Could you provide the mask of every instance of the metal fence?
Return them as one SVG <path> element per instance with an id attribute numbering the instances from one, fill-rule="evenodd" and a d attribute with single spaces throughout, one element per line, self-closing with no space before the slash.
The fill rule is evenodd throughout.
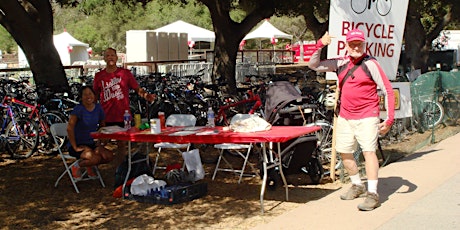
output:
<path id="1" fill-rule="evenodd" d="M 212 68 L 213 67 L 212 63 L 188 63 L 184 64 L 164 64 L 158 66 L 158 72 L 165 73 L 170 73 L 176 76 L 180 77 L 184 76 L 195 75 L 203 69 L 204 75 L 201 79 L 205 82 L 211 82 Z M 260 65 L 252 63 L 238 63 L 236 66 L 236 71 L 235 78 L 237 82 L 243 82 L 245 76 L 252 75 L 265 76 L 269 74 L 275 74 L 276 69 L 275 65 Z"/>
<path id="2" fill-rule="evenodd" d="M 181 77 L 184 76 L 194 75 L 201 71 L 205 74 L 201 77 L 204 82 L 211 82 L 212 68 L 212 63 L 181 63 L 179 64 L 168 64 L 158 65 L 158 72 L 163 73 L 171 73 L 172 75 Z"/>
<path id="3" fill-rule="evenodd" d="M 458 101 L 460 97 L 460 72 L 456 72 L 432 71 L 419 76 L 416 80 L 412 82 L 410 88 L 412 108 L 412 113 L 416 120 L 420 121 L 427 118 L 427 113 L 431 113 L 426 109 L 434 106 L 428 107 L 435 102 L 439 103 L 442 107 L 443 113 L 448 115 L 443 118 L 444 123 L 450 116 L 459 117 L 460 110 Z M 455 99 L 453 100 L 449 100 L 443 99 L 450 97 Z M 435 118 L 431 119 L 435 121 Z"/>

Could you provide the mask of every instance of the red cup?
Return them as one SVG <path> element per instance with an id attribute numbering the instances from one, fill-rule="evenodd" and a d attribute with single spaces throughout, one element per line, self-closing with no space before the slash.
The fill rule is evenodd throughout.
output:
<path id="1" fill-rule="evenodd" d="M 162 130 L 166 128 L 165 124 L 166 120 L 165 119 L 165 113 L 163 112 L 158 112 L 158 117 L 160 120 L 161 128 Z"/>

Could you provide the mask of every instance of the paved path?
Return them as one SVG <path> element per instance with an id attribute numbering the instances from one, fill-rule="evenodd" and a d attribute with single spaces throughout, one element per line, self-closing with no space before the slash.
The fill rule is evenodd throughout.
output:
<path id="1" fill-rule="evenodd" d="M 378 229 L 384 230 L 389 229 L 460 229 L 460 133 L 434 145 L 426 147 L 409 156 L 387 166 L 379 171 L 379 184 L 378 188 L 382 205 L 378 208 L 369 212 L 358 211 L 357 205 L 362 202 L 363 198 L 347 201 L 340 200 L 339 196 L 349 188 L 349 184 L 338 190 L 318 200 L 312 201 L 273 219 L 272 221 L 253 228 L 262 230 L 271 229 Z"/>

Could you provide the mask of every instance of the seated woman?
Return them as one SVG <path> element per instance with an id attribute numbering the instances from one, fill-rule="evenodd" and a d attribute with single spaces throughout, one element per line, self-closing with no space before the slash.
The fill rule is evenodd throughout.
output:
<path id="1" fill-rule="evenodd" d="M 68 124 L 67 129 L 69 141 L 69 154 L 80 160 L 72 167 L 72 174 L 74 178 L 81 179 L 81 167 L 86 167 L 88 177 L 96 177 L 92 167 L 112 161 L 113 157 L 113 153 L 104 147 L 100 142 L 96 143 L 90 135 L 91 132 L 97 131 L 99 127 L 103 127 L 105 124 L 105 115 L 100 104 L 96 103 L 96 95 L 91 86 L 83 86 L 79 92 L 81 100 L 81 103 L 76 106 L 71 113 Z"/>

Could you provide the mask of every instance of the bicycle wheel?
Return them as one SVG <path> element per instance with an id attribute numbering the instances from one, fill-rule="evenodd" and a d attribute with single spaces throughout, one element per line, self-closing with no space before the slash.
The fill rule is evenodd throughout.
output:
<path id="1" fill-rule="evenodd" d="M 439 102 L 427 101 L 425 101 L 423 105 L 422 114 L 422 118 L 421 116 L 422 121 L 422 125 L 425 127 L 430 128 L 434 127 L 441 123 L 443 119 L 444 115 L 444 110 L 442 106 Z"/>
<path id="2" fill-rule="evenodd" d="M 381 141 L 382 140 L 378 139 L 377 144 L 376 155 L 379 163 L 379 167 L 383 167 L 388 164 L 389 164 L 391 157 L 391 153 L 389 154 L 385 153 L 381 145 Z M 361 148 L 359 146 L 357 150 L 357 151 L 354 152 L 354 157 L 361 175 L 365 175 L 365 161 L 363 153 Z"/>
<path id="3" fill-rule="evenodd" d="M 56 152 L 60 148 L 62 147 L 67 140 L 65 137 L 58 137 L 58 145 L 54 140 L 50 132 L 50 128 L 52 124 L 58 123 L 62 123 L 66 122 L 66 118 L 62 113 L 55 111 L 51 111 L 41 115 L 40 128 L 40 133 L 43 135 L 40 135 L 40 141 L 38 147 L 38 151 L 42 153 L 49 154 Z"/>
<path id="4" fill-rule="evenodd" d="M 455 125 L 457 122 L 459 115 L 460 117 L 460 112 L 459 103 L 455 96 L 451 94 L 445 95 L 442 101 L 441 104 L 444 109 L 445 115 L 445 123 L 448 125 Z"/>
<path id="5" fill-rule="evenodd" d="M 241 100 L 236 96 L 228 95 L 229 96 L 224 96 L 222 101 L 220 103 L 221 106 L 226 106 L 226 107 L 223 111 L 224 115 L 220 113 L 220 107 L 217 108 L 216 113 L 216 125 L 221 126 L 228 126 L 232 117 L 237 114 L 240 113 L 246 113 L 245 107 L 245 103 L 237 103 Z"/>
<path id="6" fill-rule="evenodd" d="M 8 148 L 12 157 L 15 158 L 27 158 L 31 156 L 34 152 L 37 147 L 39 138 L 39 132 L 36 123 L 28 119 L 22 118 L 17 118 L 14 123 L 11 121 L 8 125 L 6 130 L 6 134 L 8 141 Z"/>
<path id="7" fill-rule="evenodd" d="M 204 107 L 205 111 L 206 111 L 208 107 L 212 107 L 213 109 L 213 110 L 217 111 L 222 104 L 217 98 L 213 97 L 205 97 L 203 100 L 203 102 L 207 105 Z"/>
<path id="8" fill-rule="evenodd" d="M 318 122 L 310 124 L 308 125 L 314 125 L 319 126 L 322 128 L 316 132 L 315 135 L 317 136 L 318 140 L 318 158 L 322 165 L 324 169 L 324 174 L 326 175 L 330 174 L 330 165 L 332 154 L 331 156 L 332 148 L 332 141 L 333 127 L 329 122 L 325 121 L 320 121 L 322 122 Z M 337 154 L 336 166 L 335 164 L 335 169 L 337 169 L 341 167 L 341 161 L 339 156 Z"/>
<path id="9" fill-rule="evenodd" d="M 322 164 L 320 160 L 314 157 L 312 157 L 308 162 L 307 169 L 308 167 L 308 174 L 312 182 L 312 184 L 319 184 L 323 178 L 324 172 L 324 168 L 323 170 Z"/>
<path id="10" fill-rule="evenodd" d="M 381 16 L 385 16 L 391 11 L 392 5 L 392 0 L 378 0 L 376 3 L 376 7 L 377 11 Z"/>
<path id="11" fill-rule="evenodd" d="M 366 10 L 367 6 L 367 0 L 350 0 L 351 8 L 356 14 L 360 14 L 364 12 Z"/>
<path id="12" fill-rule="evenodd" d="M 363 152 L 359 144 L 357 149 L 353 154 L 353 156 L 355 160 L 356 164 L 358 168 L 358 171 L 361 176 L 365 176 L 366 174 L 365 168 L 364 157 Z"/>
<path id="13" fill-rule="evenodd" d="M 376 151 L 377 157 L 379 162 L 379 166 L 382 167 L 383 167 L 390 163 L 391 155 L 391 153 L 388 154 L 383 151 L 383 147 L 382 149 L 380 138 L 378 141 L 378 147 Z"/>

